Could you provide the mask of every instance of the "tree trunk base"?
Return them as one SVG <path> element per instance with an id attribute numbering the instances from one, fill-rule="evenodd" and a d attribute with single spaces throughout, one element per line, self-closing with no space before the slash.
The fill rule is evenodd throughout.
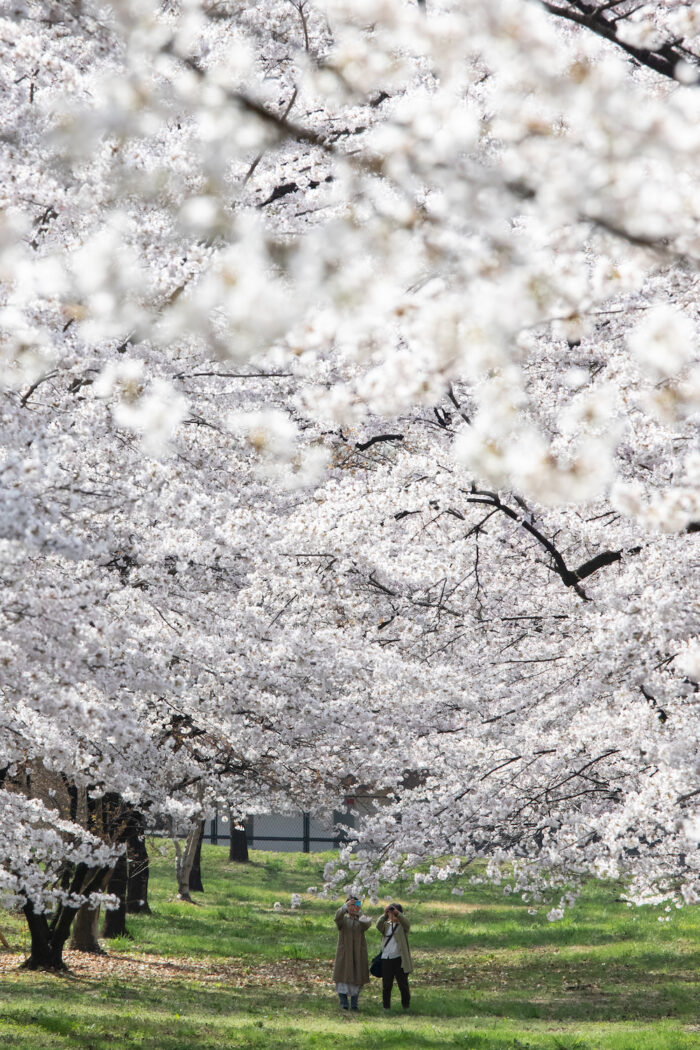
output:
<path id="1" fill-rule="evenodd" d="M 127 906 L 126 910 L 128 914 L 151 915 L 152 911 L 148 903 L 149 902 L 141 902 L 130 904 L 127 901 Z"/>
<path id="2" fill-rule="evenodd" d="M 43 960 L 37 959 L 32 955 L 20 964 L 19 969 L 24 970 L 63 973 L 68 971 L 68 966 L 61 960 L 49 959 Z"/>

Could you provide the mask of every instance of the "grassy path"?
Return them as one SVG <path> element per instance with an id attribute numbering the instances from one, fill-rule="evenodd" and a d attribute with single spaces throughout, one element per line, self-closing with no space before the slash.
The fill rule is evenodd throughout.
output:
<path id="1" fill-rule="evenodd" d="M 416 965 L 412 1013 L 383 1015 L 377 981 L 362 993 L 360 1015 L 350 1018 L 337 1011 L 329 975 L 335 940 L 332 902 L 318 901 L 305 890 L 320 883 L 324 856 L 256 853 L 250 866 L 227 865 L 225 849 L 206 846 L 203 861 L 205 891 L 196 907 L 175 902 L 171 855 L 168 846 L 154 862 L 151 899 L 154 915 L 129 920 L 134 941 L 110 942 L 107 955 L 96 958 L 68 952 L 71 975 L 59 978 L 16 971 L 27 938 L 19 918 L 1 913 L 0 924 L 15 951 L 0 953 L 0 1050 L 114 1050 L 121 1047 L 148 1050 L 243 1050 L 308 1050 L 325 1047 L 413 1050 L 700 1050 L 700 911 L 696 908 L 670 912 L 629 909 L 617 900 L 616 887 L 591 887 L 575 911 L 555 926 L 494 887 L 477 886 L 456 898 L 440 883 L 403 898 L 414 925 L 412 940 Z M 303 896 L 301 909 L 290 909 L 290 894 Z"/>

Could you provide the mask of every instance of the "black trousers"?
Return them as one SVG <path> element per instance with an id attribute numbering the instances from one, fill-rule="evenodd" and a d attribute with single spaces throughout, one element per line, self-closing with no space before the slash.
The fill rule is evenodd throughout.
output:
<path id="1" fill-rule="evenodd" d="M 390 1008 L 392 987 L 395 979 L 401 994 L 401 1001 L 404 1008 L 408 1007 L 410 1003 L 410 992 L 408 980 L 408 976 L 404 971 L 401 964 L 401 957 L 390 959 L 382 959 L 382 995 L 384 1008 Z"/>

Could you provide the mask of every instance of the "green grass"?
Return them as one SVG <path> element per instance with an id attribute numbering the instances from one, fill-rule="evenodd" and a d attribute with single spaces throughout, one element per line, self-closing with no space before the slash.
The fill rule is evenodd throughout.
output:
<path id="1" fill-rule="evenodd" d="M 445 884 L 425 886 L 404 901 L 413 924 L 412 943 L 416 967 L 411 1014 L 382 1014 L 378 981 L 363 991 L 359 1016 L 342 1016 L 335 1005 L 330 972 L 335 943 L 334 904 L 306 895 L 307 886 L 321 884 L 326 855 L 254 853 L 250 866 L 228 865 L 225 848 L 205 846 L 203 864 L 205 891 L 194 906 L 176 902 L 171 847 L 157 842 L 152 847 L 151 917 L 131 917 L 128 924 L 134 939 L 109 942 L 106 960 L 76 960 L 71 976 L 56 977 L 5 969 L 0 976 L 0 1045 L 3 1050 L 114 1050 L 131 1047 L 146 1050 L 243 1050 L 324 1050 L 328 1048 L 405 1050 L 700 1050 L 700 910 L 672 911 L 670 922 L 658 923 L 661 911 L 630 909 L 616 899 L 620 887 L 592 884 L 562 922 L 550 925 L 543 911 L 531 916 L 526 905 L 493 887 L 477 886 L 456 898 Z M 21 918 L 0 912 L 0 926 L 16 952 L 28 948 Z M 303 907 L 291 911 L 290 894 L 302 893 Z M 380 939 L 374 930 L 368 935 L 371 946 Z"/>

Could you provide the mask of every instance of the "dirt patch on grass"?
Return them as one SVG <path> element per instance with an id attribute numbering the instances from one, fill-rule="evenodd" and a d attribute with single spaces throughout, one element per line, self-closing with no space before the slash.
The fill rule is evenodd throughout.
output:
<path id="1" fill-rule="evenodd" d="M 457 915 L 482 911 L 486 912 L 495 911 L 512 910 L 514 917 L 518 917 L 525 905 L 519 903 L 515 905 L 501 902 L 488 902 L 474 903 L 466 902 L 457 896 L 454 901 L 431 901 L 420 906 L 426 911 L 445 912 Z"/>
<path id="2" fill-rule="evenodd" d="M 226 984 L 232 987 L 249 987 L 263 984 L 284 984 L 310 986 L 331 981 L 331 960 L 310 960 L 282 959 L 254 965 L 238 960 L 227 962 L 202 960 L 188 957 L 168 957 L 136 952 L 95 955 L 67 950 L 64 954 L 64 960 L 69 969 L 64 978 L 71 980 L 101 980 L 112 977 L 132 981 L 161 981 L 176 980 L 200 982 L 204 984 Z M 0 975 L 5 979 L 13 974 L 19 979 L 37 975 L 19 969 L 24 956 L 13 953 L 3 953 L 0 957 Z"/>

